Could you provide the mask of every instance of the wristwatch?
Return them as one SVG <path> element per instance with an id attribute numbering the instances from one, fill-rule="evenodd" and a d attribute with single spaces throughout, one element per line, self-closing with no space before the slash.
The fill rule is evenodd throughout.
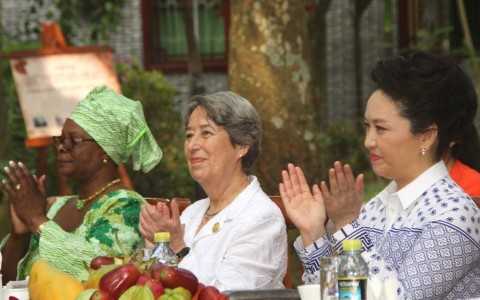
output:
<path id="1" fill-rule="evenodd" d="M 185 256 L 189 254 L 190 250 L 190 248 L 189 247 L 185 247 L 180 250 L 180 251 L 176 253 L 176 257 L 177 256 L 179 260 L 183 259 Z"/>

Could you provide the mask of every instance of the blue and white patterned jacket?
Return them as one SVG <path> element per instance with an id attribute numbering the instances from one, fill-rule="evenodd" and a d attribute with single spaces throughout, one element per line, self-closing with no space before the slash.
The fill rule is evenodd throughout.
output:
<path id="1" fill-rule="evenodd" d="M 357 220 L 347 225 L 332 235 L 327 234 L 305 249 L 299 236 L 294 245 L 305 269 L 303 276 L 304 282 L 319 282 L 319 257 L 328 256 L 340 251 L 342 239 L 360 239 L 365 250 L 362 254 L 369 266 L 371 279 L 394 280 L 398 299 L 465 299 L 480 296 L 480 211 L 468 195 L 450 178 L 444 163 L 440 162 L 430 168 L 401 190 L 396 191 L 396 185 L 393 181 L 384 190 L 362 207 L 361 212 Z M 389 220 L 391 208 L 388 202 L 398 198 L 400 205 L 394 220 Z"/>

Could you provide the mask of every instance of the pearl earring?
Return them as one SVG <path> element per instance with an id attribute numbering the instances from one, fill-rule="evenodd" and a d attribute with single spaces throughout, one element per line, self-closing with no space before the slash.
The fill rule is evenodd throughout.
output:
<path id="1" fill-rule="evenodd" d="M 101 161 L 105 164 L 109 163 L 107 162 L 109 161 L 105 158 Z"/>
<path id="2" fill-rule="evenodd" d="M 424 156 L 425 156 L 427 149 L 425 148 L 421 148 L 421 155 Z"/>

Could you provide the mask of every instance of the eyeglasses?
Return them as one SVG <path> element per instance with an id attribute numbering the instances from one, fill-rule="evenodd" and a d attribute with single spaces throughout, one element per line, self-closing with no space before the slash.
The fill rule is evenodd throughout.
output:
<path id="1" fill-rule="evenodd" d="M 84 142 L 96 142 L 94 139 L 90 138 L 83 138 L 79 137 L 67 138 L 64 136 L 52 136 L 53 140 L 56 147 L 59 147 L 61 144 L 63 147 L 70 148 L 68 149 L 73 148 L 78 145 Z"/>

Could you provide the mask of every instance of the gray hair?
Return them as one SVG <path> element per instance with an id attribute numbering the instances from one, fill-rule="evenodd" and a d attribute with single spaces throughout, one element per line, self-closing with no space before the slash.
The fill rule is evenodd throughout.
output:
<path id="1" fill-rule="evenodd" d="M 261 121 L 256 110 L 248 100 L 230 91 L 226 91 L 205 95 L 201 95 L 193 96 L 187 105 L 185 117 L 185 127 L 187 127 L 192 112 L 199 106 L 205 109 L 207 115 L 216 125 L 224 127 L 229 136 L 232 145 L 250 146 L 248 152 L 242 159 L 242 169 L 248 174 L 253 164 L 260 153 L 262 133 Z"/>

